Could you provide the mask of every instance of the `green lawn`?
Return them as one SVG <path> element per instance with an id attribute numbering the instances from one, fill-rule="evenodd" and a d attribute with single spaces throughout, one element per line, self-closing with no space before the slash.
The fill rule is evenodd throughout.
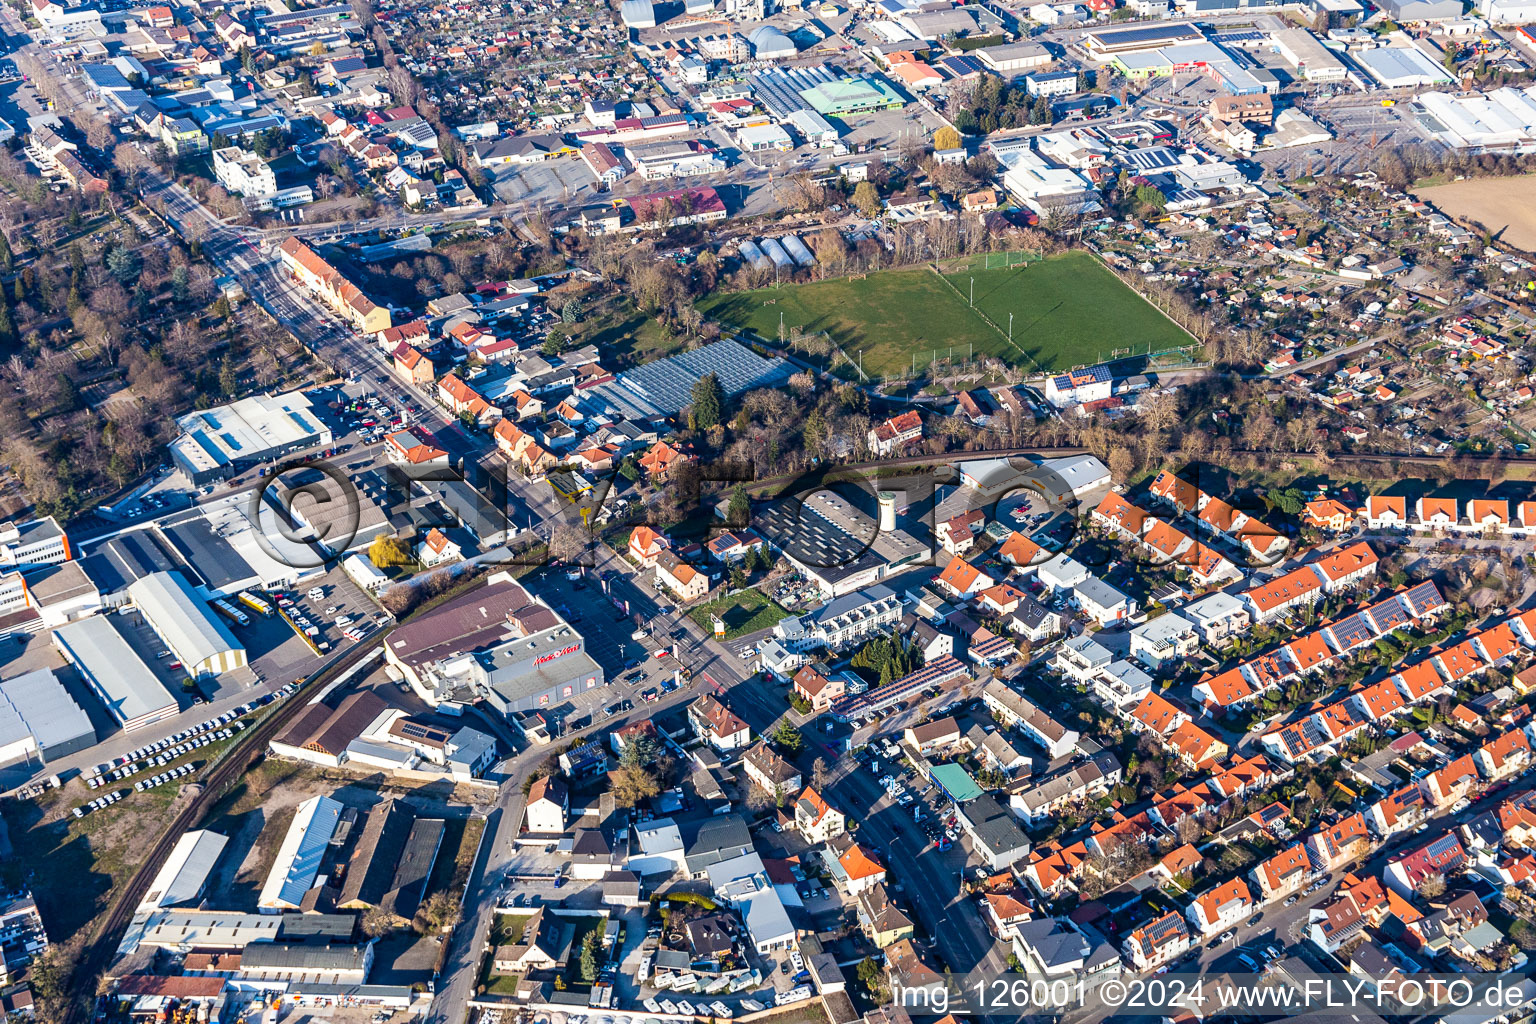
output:
<path id="1" fill-rule="evenodd" d="M 785 326 L 826 334 L 857 362 L 862 351 L 864 371 L 871 376 L 920 369 L 936 358 L 988 354 L 1027 368 L 1054 371 L 1107 359 L 1113 352 L 1146 353 L 1189 344 L 1192 340 L 1086 252 L 1073 251 L 1022 267 L 949 271 L 943 280 L 926 268 L 875 272 L 861 279 L 850 278 L 772 289 L 710 295 L 699 304 L 705 314 L 771 341 L 778 338 L 781 313 Z M 972 278 L 975 282 L 975 304 L 982 317 L 968 305 Z M 1013 345 L 1007 338 L 1010 312 L 1013 316 Z"/>
<path id="2" fill-rule="evenodd" d="M 1013 339 L 1046 371 L 1099 362 L 1120 355 L 1146 354 L 1193 343 L 1186 333 L 1119 280 L 1091 254 L 1074 250 L 1048 260 L 1015 268 L 976 272 L 962 271 L 947 275 L 958 291 L 967 295 L 974 276 L 976 306 L 1005 332 L 1013 314 Z"/>
<path id="3" fill-rule="evenodd" d="M 712 630 L 711 614 L 719 615 L 725 623 L 727 640 L 768 628 L 789 615 L 788 611 L 769 598 L 754 590 L 749 589 L 695 608 L 689 613 L 691 618 L 706 630 Z"/>

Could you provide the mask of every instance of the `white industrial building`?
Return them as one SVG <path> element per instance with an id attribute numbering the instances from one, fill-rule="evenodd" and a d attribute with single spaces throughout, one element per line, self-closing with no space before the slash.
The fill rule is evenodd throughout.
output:
<path id="1" fill-rule="evenodd" d="M 88 716 L 74 701 L 50 668 L 40 668 L 11 679 L 0 681 L 0 766 L 23 760 L 47 762 L 80 751 L 95 743 L 96 737 Z"/>
<path id="2" fill-rule="evenodd" d="M 1485 0 L 1479 6 L 1490 23 L 1497 25 L 1524 25 L 1536 23 L 1536 0 Z"/>
<path id="3" fill-rule="evenodd" d="M 229 840 L 221 834 L 204 829 L 191 831 L 182 836 L 155 876 L 138 907 L 138 913 L 146 913 L 192 903 L 199 900 L 203 894 L 208 878 Z"/>
<path id="4" fill-rule="evenodd" d="M 340 822 L 344 805 L 329 797 L 317 796 L 302 803 L 282 842 L 258 897 L 258 909 L 265 914 L 276 914 L 288 910 L 298 910 L 307 892 L 314 886 L 326 852 Z"/>
<path id="5" fill-rule="evenodd" d="M 1281 57 L 1298 70 L 1300 77 L 1308 81 L 1321 82 L 1345 81 L 1349 70 L 1335 53 L 1329 49 L 1309 31 L 1303 28 L 1287 28 L 1273 32 L 1272 36 L 1276 49 Z"/>
<path id="6" fill-rule="evenodd" d="M 975 50 L 973 54 L 992 70 L 1002 75 L 1013 75 L 1040 69 L 1052 63 L 1052 56 L 1043 44 L 1028 39 L 1016 43 L 985 47 Z"/>
<path id="7" fill-rule="evenodd" d="M 1421 95 L 1417 100 L 1433 121 L 1437 136 L 1452 147 L 1474 151 L 1511 152 L 1518 153 L 1536 151 L 1536 86 L 1522 88 L 1504 87 L 1485 93 L 1456 94 L 1432 92 Z"/>
<path id="8" fill-rule="evenodd" d="M 224 624 L 213 617 L 205 604 L 198 600 L 185 578 L 178 572 L 155 572 L 132 583 L 127 590 L 133 605 L 182 664 L 182 669 L 193 678 L 217 675 L 245 666 L 247 661 L 246 651 Z"/>
<path id="9" fill-rule="evenodd" d="M 108 615 L 96 615 L 63 625 L 53 631 L 53 644 L 78 671 L 115 720 L 127 731 L 133 731 L 178 713 L 177 701 L 151 668 L 127 642 Z"/>
<path id="10" fill-rule="evenodd" d="M 1359 51 L 1353 57 L 1383 88 L 1421 87 L 1452 83 L 1453 79 L 1446 69 L 1432 60 L 1415 45 L 1378 47 Z"/>
<path id="11" fill-rule="evenodd" d="M 309 398 L 300 391 L 282 395 L 249 397 L 227 405 L 188 414 L 177 421 L 181 434 L 169 445 L 173 460 L 195 486 L 207 483 L 254 464 L 312 445 L 329 444 L 333 438 L 330 428 L 314 414 Z"/>
<path id="12" fill-rule="evenodd" d="M 1024 144 L 993 146 L 994 153 L 1004 170 L 1002 183 L 1011 195 L 1043 217 L 1054 211 L 1069 213 L 1090 213 L 1100 209 L 1095 190 L 1087 179 L 1070 168 L 1055 167 L 1028 146 L 1027 140 L 1021 140 Z"/>
<path id="13" fill-rule="evenodd" d="M 228 190 L 248 198 L 259 198 L 276 194 L 277 188 L 275 174 L 266 162 L 253 153 L 231 146 L 212 151 L 212 162 L 216 179 Z"/>

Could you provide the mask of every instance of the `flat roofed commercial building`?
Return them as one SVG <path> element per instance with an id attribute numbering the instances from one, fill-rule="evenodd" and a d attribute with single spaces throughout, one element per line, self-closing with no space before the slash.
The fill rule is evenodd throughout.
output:
<path id="1" fill-rule="evenodd" d="M 66 756 L 92 745 L 96 739 L 94 730 L 85 711 L 77 705 L 50 669 L 42 668 L 0 682 L 0 764 L 9 764 L 17 760 L 37 758 L 44 762 Z"/>
<path id="2" fill-rule="evenodd" d="M 988 67 L 1001 74 L 1021 73 L 1040 69 L 1052 63 L 1052 57 L 1046 47 L 1038 42 L 1026 40 L 1015 43 L 980 48 L 973 53 Z"/>
<path id="3" fill-rule="evenodd" d="M 25 571 L 46 565 L 68 561 L 72 556 L 67 535 L 54 518 L 48 517 L 22 522 L 7 521 L 0 524 L 0 564 Z"/>
<path id="4" fill-rule="evenodd" d="M 63 625 L 53 631 L 53 644 L 78 671 L 112 716 L 127 732 L 139 729 L 176 714 L 179 709 L 175 698 L 123 636 L 110 616 L 97 615 Z"/>
<path id="5" fill-rule="evenodd" d="M 1277 50 L 1283 58 L 1297 68 L 1303 78 L 1309 81 L 1343 81 L 1347 76 L 1347 68 L 1340 59 L 1309 31 L 1303 28 L 1288 28 L 1275 31 L 1272 35 Z"/>
<path id="6" fill-rule="evenodd" d="M 184 670 L 194 678 L 221 673 L 245 666 L 247 662 L 246 652 L 227 627 L 213 617 L 205 604 L 197 599 L 189 584 L 179 572 L 158 572 L 142 578 L 129 586 L 128 592 L 134 606 L 181 662 Z"/>
<path id="7" fill-rule="evenodd" d="M 875 518 L 852 503 L 846 495 L 830 490 L 819 490 L 801 500 L 790 499 L 776 502 L 755 513 L 754 525 L 772 545 L 818 586 L 823 596 L 829 599 L 852 593 L 927 559 L 932 553 L 931 547 L 902 529 L 878 530 Z"/>
<path id="8" fill-rule="evenodd" d="M 386 660 L 400 668 L 419 696 L 435 704 L 452 699 L 483 699 L 505 715 L 538 708 L 606 684 L 604 669 L 585 651 L 585 638 L 559 615 L 534 599 L 504 572 L 490 577 L 489 585 L 446 604 L 394 631 L 386 647 Z"/>
<path id="9" fill-rule="evenodd" d="M 308 397 L 300 391 L 284 395 L 248 397 L 227 405 L 188 414 L 177 421 L 181 434 L 170 446 L 173 460 L 197 486 L 236 471 L 236 463 L 253 464 L 290 451 L 317 444 L 330 444 L 332 431 L 314 412 Z"/>
<path id="10" fill-rule="evenodd" d="M 1414 45 L 1399 47 L 1389 46 L 1363 50 L 1354 54 L 1354 59 L 1381 85 L 1387 88 L 1418 87 L 1453 83 L 1453 76 Z"/>
<path id="11" fill-rule="evenodd" d="M 194 830 L 183 835 L 157 873 L 138 908 L 140 913 L 148 912 L 194 902 L 202 896 L 208 878 L 228 842 L 227 836 L 207 830 Z"/>
<path id="12" fill-rule="evenodd" d="M 1112 28 L 1089 31 L 1083 36 L 1082 44 L 1091 54 L 1106 55 L 1156 49 L 1174 44 L 1204 41 L 1204 35 L 1191 24 L 1167 24 L 1122 28 Z"/>

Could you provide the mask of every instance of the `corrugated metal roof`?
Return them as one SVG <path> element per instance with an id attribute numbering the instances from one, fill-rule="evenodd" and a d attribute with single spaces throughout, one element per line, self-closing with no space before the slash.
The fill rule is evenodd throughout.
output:
<path id="1" fill-rule="evenodd" d="M 149 666 L 128 643 L 106 615 L 95 615 L 63 625 L 53 632 L 54 642 L 78 668 L 94 682 L 109 712 L 122 723 L 177 706 L 176 701 Z"/>
<path id="2" fill-rule="evenodd" d="M 227 836 L 207 830 L 197 830 L 183 834 L 152 882 L 140 906 L 140 911 L 173 906 L 196 899 L 201 893 L 207 879 L 228 841 Z"/>
<path id="3" fill-rule="evenodd" d="M 223 652 L 243 649 L 230 630 L 212 617 L 203 603 L 197 599 L 184 577 L 178 572 L 156 572 L 134 582 L 128 589 L 131 600 L 174 652 L 190 668 Z"/>
<path id="4" fill-rule="evenodd" d="M 264 908 L 297 907 L 314 883 L 326 850 L 339 822 L 343 806 L 329 797 L 317 796 L 301 804 L 280 848 L 262 889 L 258 905 Z"/>
<path id="5" fill-rule="evenodd" d="M 85 711 L 76 704 L 51 669 L 41 668 L 8 680 L 0 681 L 0 747 L 32 736 L 45 758 L 48 749 L 84 737 L 94 738 L 94 730 Z"/>

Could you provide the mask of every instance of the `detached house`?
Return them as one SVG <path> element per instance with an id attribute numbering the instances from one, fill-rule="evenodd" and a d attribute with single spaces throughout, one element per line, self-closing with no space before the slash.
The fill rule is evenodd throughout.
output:
<path id="1" fill-rule="evenodd" d="M 749 749 L 742 759 L 742 767 L 747 777 L 764 792 L 775 796 L 793 793 L 801 788 L 802 782 L 800 772 L 762 742 L 755 746 Z"/>
<path id="2" fill-rule="evenodd" d="M 975 547 L 976 537 L 985 526 L 986 520 L 985 513 L 980 510 L 971 510 L 953 517 L 939 524 L 937 528 L 938 537 L 945 551 L 961 557 Z"/>
<path id="3" fill-rule="evenodd" d="M 815 666 L 808 665 L 799 669 L 793 678 L 793 688 L 795 693 L 811 704 L 813 710 L 819 713 L 828 711 L 836 701 L 846 694 L 846 685 L 841 677 L 827 677 Z"/>
<path id="4" fill-rule="evenodd" d="M 923 435 L 923 423 L 917 411 L 910 411 L 887 420 L 871 429 L 868 435 L 868 446 L 872 454 L 878 457 L 887 457 L 902 450 L 909 444 L 922 439 Z"/>
<path id="5" fill-rule="evenodd" d="M 648 526 L 642 524 L 634 528 L 630 535 L 627 549 L 631 558 L 644 568 L 654 568 L 659 555 L 670 548 L 670 542 L 665 536 Z"/>
<path id="6" fill-rule="evenodd" d="M 808 843 L 824 843 L 846 832 L 846 818 L 844 814 L 830 805 L 816 789 L 808 787 L 799 794 L 794 806 L 794 820 L 796 828 Z"/>
<path id="7" fill-rule="evenodd" d="M 1205 893 L 1192 902 L 1187 911 L 1187 917 L 1202 937 L 1209 937 L 1240 924 L 1251 916 L 1255 907 L 1249 888 L 1242 878 L 1235 878 Z"/>
<path id="8" fill-rule="evenodd" d="M 1171 911 L 1132 931 L 1122 945 L 1122 951 L 1127 959 L 1136 970 L 1145 972 L 1171 962 L 1190 949 L 1191 943 L 1190 933 L 1183 920 L 1176 911 Z"/>
<path id="9" fill-rule="evenodd" d="M 688 705 L 688 715 L 696 734 L 717 750 L 723 752 L 745 748 L 750 740 L 750 731 L 746 723 L 716 698 L 706 694 Z"/>
<path id="10" fill-rule="evenodd" d="M 655 565 L 655 578 L 658 586 L 664 586 L 683 602 L 698 600 L 706 595 L 709 589 L 709 580 L 705 575 L 682 561 L 671 550 L 665 550 L 657 555 Z"/>

